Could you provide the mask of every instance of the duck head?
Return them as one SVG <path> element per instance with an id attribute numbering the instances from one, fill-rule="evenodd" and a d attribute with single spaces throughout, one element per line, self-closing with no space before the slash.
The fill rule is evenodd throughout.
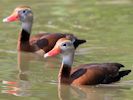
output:
<path id="1" fill-rule="evenodd" d="M 62 38 L 60 39 L 59 39 L 53 49 L 44 55 L 45 59 L 47 57 L 57 56 L 55 55 L 61 54 L 62 56 L 66 56 L 72 53 L 74 53 L 74 51 L 75 49 L 72 41 L 66 38 Z"/>
<path id="2" fill-rule="evenodd" d="M 34 20 L 33 19 L 33 14 L 31 8 L 28 6 L 20 6 L 16 8 L 15 9 L 11 15 L 3 19 L 3 22 L 9 22 L 18 21 L 18 20 L 22 22 L 26 22 Z"/>

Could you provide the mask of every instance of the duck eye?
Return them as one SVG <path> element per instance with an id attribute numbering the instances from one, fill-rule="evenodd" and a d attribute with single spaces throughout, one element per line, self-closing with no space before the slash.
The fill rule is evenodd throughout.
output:
<path id="1" fill-rule="evenodd" d="M 23 13 L 27 12 L 25 11 L 24 9 Z"/>
<path id="2" fill-rule="evenodd" d="M 64 46 L 68 45 L 66 44 L 66 43 L 62 45 Z"/>

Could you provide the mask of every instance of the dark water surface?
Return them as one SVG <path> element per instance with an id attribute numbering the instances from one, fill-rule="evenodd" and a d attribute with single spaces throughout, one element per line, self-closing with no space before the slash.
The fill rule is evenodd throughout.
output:
<path id="1" fill-rule="evenodd" d="M 7 16 L 10 15 L 14 8 L 19 5 L 29 5 L 33 9 L 34 15 L 34 23 L 32 31 L 32 35 L 42 31 L 49 32 L 69 32 L 74 34 L 78 37 L 86 39 L 87 43 L 79 47 L 76 53 L 74 64 L 74 66 L 85 63 L 102 62 L 118 62 L 124 64 L 127 68 L 132 69 L 133 63 L 133 0 L 1 0 L 0 7 L 0 20 L 1 18 L 0 27 L 0 87 L 0 100 L 133 100 L 133 81 L 132 79 L 133 75 L 132 73 L 128 76 L 124 78 L 119 82 L 114 84 L 107 85 L 91 86 L 83 86 L 75 87 L 62 85 L 64 86 L 59 87 L 57 81 L 57 77 L 59 69 L 61 62 L 59 57 L 45 59 L 41 57 L 34 54 L 26 53 L 18 53 L 16 49 L 18 35 L 20 28 L 20 22 L 8 23 L 2 23 L 2 19 Z M 21 59 L 19 58 L 19 54 L 21 54 Z"/>

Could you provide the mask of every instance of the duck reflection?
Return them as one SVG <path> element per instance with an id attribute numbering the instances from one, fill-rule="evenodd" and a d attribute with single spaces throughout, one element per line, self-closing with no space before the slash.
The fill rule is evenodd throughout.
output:
<path id="1" fill-rule="evenodd" d="M 32 57 L 26 54 L 28 53 L 18 52 L 18 67 L 19 71 L 17 80 L 15 81 L 7 81 L 3 80 L 2 83 L 4 86 L 3 85 L 4 89 L 3 88 L 2 93 L 6 93 L 11 94 L 17 96 L 30 96 L 31 94 L 29 90 L 31 88 L 31 84 L 29 80 L 28 81 L 29 71 L 29 67 L 30 57 Z"/>
<path id="2" fill-rule="evenodd" d="M 111 85 L 103 85 L 99 86 L 101 85 L 95 86 L 77 86 L 61 85 L 62 84 L 58 85 L 58 94 L 59 100 L 82 100 L 80 99 L 85 100 L 112 100 L 116 99 L 116 97 L 123 95 L 123 89 L 126 90 L 124 89 L 129 90 L 130 88 L 131 87 L 126 87 L 113 84 Z"/>
<path id="3" fill-rule="evenodd" d="M 54 85 L 56 85 L 58 84 L 58 96 L 59 100 L 82 100 L 114 100 L 119 95 L 123 95 L 123 89 L 129 89 L 131 88 L 127 87 L 129 85 L 124 86 L 125 84 L 121 86 L 118 84 L 119 85 L 114 85 L 114 84 L 103 86 L 105 85 L 99 86 L 74 86 L 66 85 L 58 83 L 56 84 L 54 82 Z M 34 57 L 31 53 L 31 55 L 26 53 L 20 52 L 18 54 L 18 71 L 19 69 L 17 80 L 13 81 L 8 81 L 4 80 L 2 81 L 3 87 L 2 93 L 5 93 L 10 94 L 16 96 L 36 96 L 44 99 L 45 98 L 46 98 L 45 92 L 47 95 L 48 91 L 48 90 L 37 91 L 37 92 L 32 90 L 32 83 L 30 79 L 29 79 L 31 72 L 29 66 L 30 68 L 31 60 L 32 62 L 34 58 L 37 59 L 41 60 L 44 58 L 40 58 Z M 51 59 L 49 59 L 48 62 L 44 62 L 47 63 L 44 65 L 48 65 L 49 68 L 50 64 L 54 64 L 55 63 L 51 63 Z M 52 82 L 50 82 L 48 84 L 42 86 L 47 86 Z M 44 95 L 40 97 L 40 94 L 42 94 Z M 52 60 L 55 62 L 55 61 L 53 58 Z M 51 65 L 54 66 L 56 65 Z M 52 90 L 55 91 L 57 90 Z M 41 83 L 42 85 L 42 82 Z"/>
<path id="4" fill-rule="evenodd" d="M 46 59 L 46 60 L 41 56 L 36 54 L 23 52 L 18 52 L 18 56 L 17 61 L 18 65 L 17 66 L 18 69 L 17 78 L 15 81 L 3 80 L 2 82 L 3 86 L 1 87 L 3 87 L 1 92 L 4 93 L 5 93 L 17 96 L 29 96 L 38 95 L 34 92 L 36 91 L 31 90 L 35 87 L 32 85 L 37 84 L 43 84 L 40 82 L 47 82 L 47 79 L 46 81 L 44 76 L 44 80 L 41 79 L 39 79 L 43 77 L 39 77 L 39 75 L 35 75 L 34 78 L 38 77 L 40 78 L 38 79 L 33 79 L 35 80 L 30 79 L 34 76 L 32 76 L 34 72 L 33 72 L 31 68 L 33 68 L 33 70 L 36 66 L 37 67 L 36 65 L 39 65 L 37 64 L 35 64 L 35 67 L 32 65 L 34 65 L 33 63 L 37 61 L 37 62 L 41 63 L 40 62 L 44 64 L 43 66 L 45 67 L 44 69 L 46 69 L 45 71 L 47 70 L 46 68 L 48 68 L 53 70 L 54 67 L 54 70 L 57 65 L 58 67 L 58 63 L 60 63 L 58 59 L 59 58 Z M 44 73 L 43 69 L 43 68 L 42 66 L 42 74 Z M 38 72 L 36 69 L 35 71 L 38 73 Z M 37 69 L 40 71 L 40 68 Z"/>
<path id="5" fill-rule="evenodd" d="M 17 96 L 32 96 L 36 94 L 35 91 L 31 90 L 35 87 L 32 85 L 37 84 L 39 85 L 43 83 L 40 82 L 46 82 L 50 80 L 45 80 L 45 77 L 43 78 L 44 80 L 41 79 L 44 73 L 46 74 L 43 76 L 46 76 L 46 78 L 48 73 L 43 72 L 47 70 L 46 68 L 49 68 L 51 70 L 55 69 L 58 64 L 59 63 L 60 63 L 58 59 L 59 58 L 46 59 L 45 61 L 44 57 L 41 56 L 36 54 L 23 52 L 18 52 L 17 65 L 18 63 L 17 67 L 18 71 L 17 75 L 17 79 L 13 80 L 14 81 L 4 80 L 2 82 L 2 91 L 0 92 L 5 93 Z M 40 61 L 43 64 L 42 67 L 38 66 L 38 65 L 38 61 L 41 66 Z M 40 72 L 37 71 L 43 70 L 42 71 L 42 75 L 40 78 Z M 39 75 L 34 75 L 33 77 L 33 73 L 37 73 L 38 74 L 39 72 Z M 31 70 L 34 70 L 35 68 L 37 69 L 35 71 L 35 72 Z M 35 62 L 37 62 L 37 64 L 32 64 Z M 33 81 L 31 78 L 35 77 Z M 39 78 L 36 78 L 37 77 Z M 38 67 L 38 69 L 37 68 Z"/>
<path id="6" fill-rule="evenodd" d="M 7 86 L 4 86 L 5 89 L 1 91 L 3 92 L 1 93 L 6 93 L 11 94 L 17 96 L 30 96 L 31 94 L 32 93 L 28 90 L 31 88 L 31 85 L 29 81 L 27 80 L 25 80 L 21 79 L 23 80 L 18 80 L 14 82 L 12 81 L 3 81 L 2 83 Z"/>

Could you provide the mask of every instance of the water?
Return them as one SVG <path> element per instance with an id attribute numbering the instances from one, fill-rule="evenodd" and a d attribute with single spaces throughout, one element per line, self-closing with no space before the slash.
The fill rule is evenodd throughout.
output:
<path id="1" fill-rule="evenodd" d="M 133 75 L 132 73 L 117 83 L 108 85 L 88 86 L 81 86 L 77 87 L 71 86 L 58 86 L 57 79 L 59 68 L 61 62 L 59 57 L 45 59 L 36 55 L 32 54 L 22 53 L 18 53 L 16 49 L 17 41 L 18 34 L 20 29 L 20 22 L 8 23 L 2 23 L 2 19 L 10 14 L 16 6 L 21 5 L 28 5 L 32 7 L 34 14 L 34 25 L 32 30 L 32 34 L 42 31 L 49 32 L 69 32 L 74 34 L 78 37 L 86 39 L 87 43 L 79 47 L 76 53 L 74 64 L 74 66 L 85 63 L 102 62 L 119 62 L 125 65 L 127 68 L 132 69 L 133 54 L 132 49 L 133 41 L 132 43 L 133 38 L 132 34 L 133 30 L 133 6 L 133 0 L 83 0 L 85 1 L 77 0 L 36 0 L 1 0 L 0 13 L 1 13 L 0 32 L 1 37 L 0 38 L 0 81 L 0 100 L 25 100 L 23 99 L 32 100 L 82 100 L 132 100 L 133 98 L 132 94 L 133 90 L 133 81 L 132 79 Z M 19 54 L 23 55 L 20 59 Z M 7 82 L 11 82 L 10 84 L 5 83 Z"/>

